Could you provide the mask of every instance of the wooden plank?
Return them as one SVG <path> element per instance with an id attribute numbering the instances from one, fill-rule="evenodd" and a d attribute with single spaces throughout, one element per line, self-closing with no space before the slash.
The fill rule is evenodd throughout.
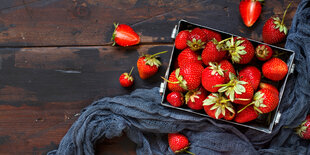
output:
<path id="1" fill-rule="evenodd" d="M 83 108 L 90 104 L 95 100 L 107 96 L 112 96 L 128 94 L 135 89 L 140 88 L 151 88 L 159 85 L 167 67 L 171 49 L 171 45 L 162 45 L 158 46 L 150 45 L 141 45 L 127 48 L 104 46 L 91 47 L 33 48 L 4 48 L 0 49 L 0 84 L 0 154 L 8 153 L 9 154 L 41 154 L 51 150 L 56 149 L 61 139 L 65 134 L 71 125 L 77 118 L 75 115 Z M 144 53 L 154 53 L 168 49 L 168 53 L 161 55 L 161 60 L 164 64 L 160 68 L 158 74 L 147 80 L 140 80 L 137 69 L 133 71 L 135 82 L 134 87 L 127 89 L 121 87 L 118 81 L 119 76 L 124 72 L 129 72 L 132 66 L 136 66 L 136 62 L 139 56 Z M 113 139 L 98 146 L 104 146 L 98 150 L 99 154 L 113 152 L 117 154 L 121 152 L 135 152 L 135 145 L 126 138 L 123 137 L 118 140 Z M 120 140 L 124 140 L 128 142 L 128 147 L 120 148 L 123 143 L 116 143 Z"/>

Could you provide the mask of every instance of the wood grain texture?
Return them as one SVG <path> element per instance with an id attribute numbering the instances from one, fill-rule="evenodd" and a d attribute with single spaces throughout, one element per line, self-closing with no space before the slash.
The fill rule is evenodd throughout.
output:
<path id="1" fill-rule="evenodd" d="M 272 0 L 266 1 L 260 18 L 253 27 L 248 28 L 243 25 L 238 9 L 239 0 L 155 0 L 151 1 L 135 0 L 124 1 L 120 0 L 111 1 L 105 0 L 31 0 L 13 1 L 6 0 L 1 2 L 0 12 L 0 62 L 0 154 L 44 154 L 51 150 L 56 149 L 61 139 L 78 116 L 77 114 L 86 106 L 99 98 L 127 94 L 138 88 L 151 88 L 159 85 L 161 81 L 160 76 L 164 74 L 168 64 L 173 41 L 170 37 L 171 31 L 180 19 L 184 19 L 196 23 L 257 40 L 262 40 L 261 33 L 264 22 L 273 15 L 281 15 L 290 1 L 286 0 Z M 147 80 L 140 80 L 136 67 L 133 73 L 135 80 L 134 86 L 128 89 L 122 88 L 117 81 L 121 73 L 128 72 L 132 66 L 136 66 L 136 61 L 142 53 L 154 53 L 168 49 L 169 53 L 161 55 L 163 65 L 155 76 Z M 113 22 L 118 22 L 131 25 L 140 35 L 142 43 L 140 45 L 126 48 L 110 46 L 110 38 L 114 29 Z M 101 142 L 96 146 L 97 154 L 135 154 L 135 144 L 123 136 Z M 289 28 L 299 1 L 295 0 L 289 10 L 285 22 Z"/>

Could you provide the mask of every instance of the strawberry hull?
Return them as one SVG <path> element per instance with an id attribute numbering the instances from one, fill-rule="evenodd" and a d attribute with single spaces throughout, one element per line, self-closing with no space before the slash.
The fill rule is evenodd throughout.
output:
<path id="1" fill-rule="evenodd" d="M 254 48 L 261 44 L 267 45 L 271 47 L 273 51 L 277 51 L 279 55 L 278 57 L 286 63 L 288 67 L 288 74 L 282 80 L 278 81 L 272 81 L 266 78 L 261 78 L 261 82 L 271 84 L 276 87 L 279 91 L 279 103 L 277 107 L 271 112 L 266 114 L 262 114 L 256 119 L 252 121 L 245 123 L 238 123 L 232 120 L 231 121 L 223 119 L 215 120 L 234 124 L 237 128 L 237 126 L 241 126 L 246 127 L 267 133 L 271 133 L 274 126 L 279 120 L 281 114 L 279 110 L 281 99 L 283 95 L 289 74 L 293 72 L 294 68 L 293 62 L 295 54 L 294 51 L 288 50 L 264 43 L 246 38 L 253 44 Z M 171 37 L 174 39 L 178 32 L 185 30 L 192 30 L 195 28 L 201 28 L 211 30 L 215 32 L 220 34 L 222 39 L 228 38 L 232 36 L 239 37 L 239 36 L 208 27 L 193 23 L 184 20 L 180 20 L 178 24 L 173 31 Z M 168 84 L 165 80 L 161 85 L 160 89 L 160 93 L 162 93 L 162 104 L 163 106 L 180 110 L 210 118 L 212 118 L 206 114 L 203 109 L 198 111 L 190 109 L 186 104 L 180 107 L 175 107 L 169 104 L 166 99 L 167 96 L 170 92 L 168 88 Z M 166 79 L 168 79 L 171 72 L 176 69 L 174 64 L 182 50 L 177 50 L 174 45 L 172 50 L 168 67 L 165 76 Z M 254 66 L 261 69 L 264 61 L 259 61 L 255 56 L 251 61 L 251 62 L 245 65 L 237 64 L 233 64 L 235 69 L 239 71 L 247 66 Z"/>

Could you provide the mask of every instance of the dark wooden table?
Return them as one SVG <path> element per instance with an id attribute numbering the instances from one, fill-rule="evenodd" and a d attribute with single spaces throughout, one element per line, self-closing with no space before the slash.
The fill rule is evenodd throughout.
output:
<path id="1" fill-rule="evenodd" d="M 147 80 L 141 80 L 136 69 L 133 73 L 136 83 L 132 89 L 123 89 L 117 81 L 121 73 L 130 70 L 131 66 L 135 66 L 137 58 L 144 53 L 153 53 L 165 50 L 171 51 L 174 42 L 170 37 L 171 31 L 181 18 L 196 23 L 257 40 L 262 40 L 261 32 L 264 22 L 273 15 L 281 15 L 291 0 L 266 0 L 261 16 L 253 27 L 248 28 L 243 25 L 238 9 L 239 0 L 154 0 L 150 1 L 138 0 L 50 0 L 2 0 L 0 7 L 0 137 L 0 154 L 44 154 L 49 151 L 57 148 L 60 141 L 77 117 L 80 110 L 90 104 L 95 100 L 103 97 L 127 94 L 138 88 L 151 88 L 159 85 L 161 81 L 160 77 L 166 70 L 170 53 L 162 55 L 160 60 L 164 63 L 157 75 Z M 141 44 L 133 47 L 111 47 L 110 38 L 114 29 L 113 22 L 123 23 L 131 26 L 141 35 Z M 96 148 L 97 154 L 135 154 L 135 144 L 125 136 L 120 137 L 98 143 Z M 299 1 L 295 0 L 288 12 L 285 22 L 289 28 Z"/>

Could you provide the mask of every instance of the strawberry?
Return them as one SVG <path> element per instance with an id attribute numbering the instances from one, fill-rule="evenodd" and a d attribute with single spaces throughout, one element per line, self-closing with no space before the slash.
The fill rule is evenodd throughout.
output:
<path id="1" fill-rule="evenodd" d="M 186 150 L 189 148 L 189 142 L 187 137 L 182 134 L 178 133 L 169 133 L 168 136 L 168 140 L 169 146 L 172 151 L 177 154 L 178 153 L 186 152 L 193 155 L 195 154 Z"/>
<path id="2" fill-rule="evenodd" d="M 229 76 L 230 73 L 234 74 L 235 76 L 236 74 L 235 70 L 232 64 L 227 60 L 221 60 L 219 64 L 224 71 L 225 83 L 229 82 L 230 81 Z"/>
<path id="3" fill-rule="evenodd" d="M 239 11 L 244 23 L 247 27 L 251 27 L 256 21 L 260 15 L 261 13 L 262 7 L 260 2 L 258 1 L 260 0 L 241 0 L 239 4 Z"/>
<path id="4" fill-rule="evenodd" d="M 251 121 L 256 119 L 259 115 L 256 110 L 255 111 L 253 105 L 246 107 L 243 105 L 238 106 L 238 111 L 234 119 L 235 122 L 239 123 L 243 123 Z M 244 109 L 241 111 L 239 110 Z"/>
<path id="5" fill-rule="evenodd" d="M 243 77 L 247 78 L 250 82 L 252 86 L 255 89 L 253 90 L 257 90 L 258 87 L 261 79 L 261 72 L 254 66 L 248 66 L 244 68 L 240 71 L 239 72 L 239 77 Z"/>
<path id="6" fill-rule="evenodd" d="M 254 56 L 254 48 L 251 42 L 246 39 L 247 38 L 239 37 L 231 37 L 226 43 L 227 48 L 231 57 L 232 62 L 235 63 L 242 64 L 246 64 L 250 62 Z"/>
<path id="7" fill-rule="evenodd" d="M 129 74 L 126 72 L 122 74 L 121 75 L 119 79 L 121 86 L 126 87 L 132 86 L 133 84 L 133 80 L 134 82 L 133 76 L 131 74 L 134 68 L 133 66 Z"/>
<path id="8" fill-rule="evenodd" d="M 121 46 L 130 46 L 134 45 L 139 44 L 140 40 L 140 38 L 138 34 L 129 26 L 124 24 L 115 24 L 114 22 L 115 29 L 112 36 L 111 41 L 114 41 L 112 45 L 113 47 L 115 44 L 115 43 Z"/>
<path id="9" fill-rule="evenodd" d="M 229 82 L 225 84 L 218 85 L 215 87 L 222 87 L 217 91 L 220 92 L 225 92 L 225 94 L 233 103 L 245 105 L 249 104 L 251 102 L 254 92 L 254 90 L 250 82 L 247 78 L 243 77 L 239 77 L 237 78 L 233 73 L 229 74 L 230 80 Z"/>
<path id="10" fill-rule="evenodd" d="M 179 81 L 180 82 L 180 86 L 184 89 L 189 90 L 193 90 L 197 88 L 198 88 L 201 83 L 201 80 L 202 72 L 204 69 L 202 65 L 197 63 L 189 63 L 185 66 L 180 68 L 180 72 L 178 73 L 176 70 L 176 77 Z"/>
<path id="11" fill-rule="evenodd" d="M 187 40 L 188 41 L 190 36 L 190 32 L 187 30 L 182 30 L 184 31 L 180 31 L 176 37 L 175 40 L 175 46 L 177 49 L 182 50 L 186 48 L 187 46 L 188 48 L 187 44 Z"/>
<path id="12" fill-rule="evenodd" d="M 213 38 L 217 40 L 217 41 L 221 41 L 222 39 L 221 40 L 221 35 L 218 33 L 214 31 L 207 29 L 202 29 L 206 35 L 207 41 L 208 42 L 212 40 Z"/>
<path id="13" fill-rule="evenodd" d="M 210 92 L 217 92 L 219 89 L 219 87 L 213 87 L 220 84 L 224 84 L 225 82 L 224 70 L 221 67 L 221 66 L 216 63 L 212 63 L 210 62 L 208 67 L 203 70 L 202 75 L 202 84 L 205 89 Z"/>
<path id="14" fill-rule="evenodd" d="M 202 53 L 201 57 L 204 64 L 207 65 L 210 63 L 208 62 L 218 62 L 222 60 L 226 55 L 227 52 L 223 50 L 222 49 L 222 44 L 218 43 L 214 38 L 213 40 L 208 42 L 205 47 Z"/>
<path id="15" fill-rule="evenodd" d="M 227 113 L 226 109 L 227 110 L 232 113 L 235 113 L 234 109 L 232 105 L 229 100 L 228 100 L 223 96 L 221 94 L 215 93 L 213 93 L 209 95 L 203 102 L 204 109 L 207 114 L 211 117 L 216 119 L 220 119 L 226 116 L 227 115 L 232 115 L 228 113 Z"/>
<path id="16" fill-rule="evenodd" d="M 172 92 L 168 94 L 167 97 L 167 102 L 169 102 L 172 106 L 177 107 L 178 107 L 182 106 L 184 102 L 184 98 L 182 93 L 178 92 Z"/>
<path id="17" fill-rule="evenodd" d="M 138 61 L 137 62 L 137 66 L 139 74 L 141 79 L 146 79 L 152 76 L 157 73 L 158 69 L 158 68 L 161 64 L 161 62 L 157 59 L 157 55 L 162 54 L 167 52 L 168 51 L 164 51 L 151 55 L 147 54 L 139 57 Z"/>
<path id="18" fill-rule="evenodd" d="M 201 87 L 197 90 L 188 91 L 185 96 L 185 102 L 189 108 L 193 109 L 194 110 L 199 110 L 203 109 L 203 101 L 207 96 L 207 92 Z"/>
<path id="19" fill-rule="evenodd" d="M 189 46 L 191 50 L 196 51 L 204 48 L 207 41 L 207 37 L 205 33 L 202 29 L 198 28 L 194 28 L 190 33 L 190 36 L 188 41 L 187 42 L 188 48 Z"/>
<path id="20" fill-rule="evenodd" d="M 262 72 L 265 77 L 271 80 L 275 81 L 279 81 L 281 80 L 285 77 L 288 72 L 288 68 L 286 63 L 280 59 L 278 58 L 272 58 L 263 64 L 262 68 Z"/>
<path id="21" fill-rule="evenodd" d="M 233 113 L 226 109 L 226 112 L 224 113 L 226 113 L 224 117 L 225 120 L 233 120 L 236 114 L 237 113 Z M 233 106 L 232 108 L 235 110 Z"/>
<path id="22" fill-rule="evenodd" d="M 262 61 L 265 61 L 270 59 L 273 53 L 272 48 L 267 45 L 261 44 L 257 46 L 255 52 L 255 54 L 257 58 L 258 59 Z"/>
<path id="23" fill-rule="evenodd" d="M 191 50 L 190 48 L 187 48 L 181 52 L 178 56 L 177 60 L 178 62 L 178 66 L 181 67 L 187 65 L 189 63 L 197 63 L 202 64 L 201 57 L 202 56 L 199 56 L 196 52 Z"/>
<path id="24" fill-rule="evenodd" d="M 296 129 L 297 134 L 302 138 L 305 139 L 309 140 L 310 138 L 310 114 L 308 114 L 306 118 Z"/>
<path id="25" fill-rule="evenodd" d="M 254 109 L 260 113 L 268 113 L 272 111 L 278 106 L 279 98 L 277 95 L 268 89 L 261 89 L 255 93 L 253 100 L 254 101 L 246 106 L 254 105 Z"/>
<path id="26" fill-rule="evenodd" d="M 284 23 L 284 19 L 287 11 L 291 4 L 291 2 L 286 9 L 283 16 L 282 21 L 281 21 L 279 17 L 272 17 L 267 20 L 263 27 L 262 33 L 263 41 L 266 43 L 270 44 L 274 44 L 282 42 L 284 40 L 285 40 L 287 33 L 288 30 Z"/>
<path id="27" fill-rule="evenodd" d="M 279 92 L 277 88 L 274 86 L 270 84 L 261 82 L 259 85 L 259 88 L 262 89 L 268 89 L 274 93 L 278 96 L 279 96 Z"/>
<path id="28" fill-rule="evenodd" d="M 180 83 L 178 79 L 176 77 L 176 73 L 177 71 L 179 76 L 180 69 L 179 68 L 175 70 L 174 70 L 170 75 L 168 80 L 166 80 L 166 79 L 162 77 L 165 80 L 168 82 L 168 88 L 170 91 L 179 92 L 185 92 L 186 90 L 182 88 L 179 84 Z"/>

